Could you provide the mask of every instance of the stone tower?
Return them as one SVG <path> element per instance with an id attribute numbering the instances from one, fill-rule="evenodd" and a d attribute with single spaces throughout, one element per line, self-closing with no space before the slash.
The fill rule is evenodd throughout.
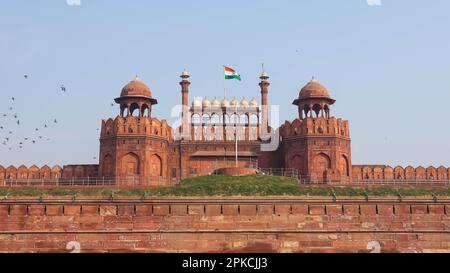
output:
<path id="1" fill-rule="evenodd" d="M 190 119 L 188 103 L 189 89 L 190 83 L 189 78 L 190 78 L 189 74 L 187 70 L 183 70 L 183 71 L 180 76 L 181 80 L 179 83 L 181 87 L 182 99 L 182 125 L 180 128 L 180 139 L 182 140 L 187 138 L 188 140 L 190 137 L 190 123 L 189 121 Z"/>
<path id="2" fill-rule="evenodd" d="M 261 105 L 262 112 L 261 114 L 262 118 L 261 125 L 262 123 L 263 132 L 265 133 L 269 131 L 268 120 L 268 96 L 270 83 L 269 82 L 269 75 L 263 70 L 261 74 L 260 79 L 261 80 L 259 84 L 261 92 Z"/>
<path id="3" fill-rule="evenodd" d="M 120 114 L 114 119 L 102 120 L 100 140 L 100 158 L 99 175 L 105 177 L 117 177 L 116 184 L 123 185 L 143 185 L 148 186 L 155 185 L 163 185 L 167 181 L 168 173 L 168 146 L 172 139 L 172 131 L 165 120 L 160 121 L 151 116 L 152 105 L 157 104 L 157 100 L 152 97 L 149 87 L 142 82 L 137 77 L 132 81 L 124 86 L 119 97 L 114 100 L 120 105 Z"/>
<path id="4" fill-rule="evenodd" d="M 328 89 L 313 79 L 305 86 L 301 90 L 297 99 L 292 103 L 297 106 L 299 117 L 291 122 L 286 121 L 280 131 L 283 143 L 282 147 L 285 167 L 298 169 L 305 179 L 313 183 L 336 183 L 342 181 L 351 181 L 351 153 L 350 144 L 349 125 L 348 121 L 336 118 L 331 115 L 330 107 L 336 102 L 330 97 Z"/>

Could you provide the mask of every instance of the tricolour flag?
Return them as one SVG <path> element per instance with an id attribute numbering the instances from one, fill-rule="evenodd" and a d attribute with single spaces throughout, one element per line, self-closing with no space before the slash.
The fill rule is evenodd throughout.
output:
<path id="1" fill-rule="evenodd" d="M 224 73 L 225 79 L 236 79 L 240 81 L 241 81 L 241 76 L 234 70 L 228 67 L 224 66 Z"/>

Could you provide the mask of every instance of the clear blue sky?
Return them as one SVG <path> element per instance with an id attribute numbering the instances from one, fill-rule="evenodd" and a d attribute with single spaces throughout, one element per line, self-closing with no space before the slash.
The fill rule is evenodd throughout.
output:
<path id="1" fill-rule="evenodd" d="M 57 164 L 97 162 L 99 146 L 98 136 L 101 119 L 116 116 L 118 109 L 109 105 L 137 72 L 159 102 L 152 114 L 161 119 L 170 119 L 169 111 L 174 104 L 180 103 L 179 73 L 185 68 L 189 70 L 191 77 L 190 101 L 194 96 L 223 97 L 223 64 L 237 68 L 243 78 L 243 82 L 229 82 L 230 96 L 259 97 L 258 77 L 262 61 L 271 77 L 269 101 L 281 106 L 281 120 L 293 120 L 298 112 L 291 103 L 300 89 L 313 75 L 329 88 L 331 94 L 337 101 L 331 113 L 350 121 L 353 164 L 430 165 L 450 165 L 450 0 L 381 0 L 382 6 L 369 6 L 365 0 L 253 1 L 139 1 L 81 0 L 81 6 L 68 6 L 65 0 L 2 0 L 0 10 L 0 123 L 6 128 L 0 131 L 1 142 L 8 136 L 17 143 L 24 137 L 37 140 L 36 144 L 25 143 L 22 151 L 15 148 L 11 151 L 0 143 L 0 164 Z M 21 125 L 14 124 L 13 113 L 18 113 Z M 63 83 L 68 91 L 64 95 L 59 88 Z"/>

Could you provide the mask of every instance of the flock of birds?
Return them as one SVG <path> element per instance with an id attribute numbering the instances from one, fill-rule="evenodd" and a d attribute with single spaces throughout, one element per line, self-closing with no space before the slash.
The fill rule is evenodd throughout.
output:
<path id="1" fill-rule="evenodd" d="M 46 134 L 45 130 L 52 124 L 57 124 L 58 122 L 56 118 L 52 120 L 54 121 L 44 122 L 43 127 L 37 127 L 33 129 L 34 133 L 27 137 L 20 138 L 15 136 L 17 135 L 15 133 L 18 128 L 14 128 L 13 124 L 17 126 L 21 126 L 21 121 L 18 113 L 14 111 L 17 101 L 15 97 L 11 97 L 10 102 L 9 111 L 5 112 L 1 114 L 2 119 L 0 119 L 0 133 L 4 136 L 1 142 L 1 146 L 5 147 L 10 151 L 15 148 L 22 149 L 27 145 L 33 145 L 41 141 L 50 141 L 50 138 L 43 136 Z M 65 93 L 67 90 L 65 86 L 61 85 L 60 87 L 61 91 Z M 25 74 L 23 79 L 27 80 L 29 76 Z M 5 125 L 8 123 L 11 125 L 9 126 Z"/>
<path id="2" fill-rule="evenodd" d="M 11 151 L 24 149 L 28 145 L 35 145 L 39 143 L 39 142 L 50 141 L 50 137 L 48 137 L 48 130 L 49 128 L 58 124 L 58 120 L 55 118 L 52 120 L 48 120 L 44 122 L 38 127 L 33 127 L 32 132 L 30 132 L 28 136 L 24 137 L 20 137 L 16 132 L 22 124 L 21 120 L 18 113 L 16 111 L 17 100 L 14 96 L 9 98 L 10 103 L 8 111 L 1 113 L 0 118 L 0 147 L 4 147 Z M 59 85 L 60 92 L 65 93 L 68 91 L 64 84 Z M 25 80 L 29 80 L 29 76 L 30 75 L 26 74 L 23 76 Z M 111 102 L 110 106 L 112 107 L 115 105 Z M 93 159 L 98 159 L 94 155 Z"/>

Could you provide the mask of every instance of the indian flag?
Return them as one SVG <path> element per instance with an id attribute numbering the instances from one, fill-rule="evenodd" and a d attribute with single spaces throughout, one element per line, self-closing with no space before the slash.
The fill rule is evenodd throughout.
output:
<path id="1" fill-rule="evenodd" d="M 240 81 L 241 81 L 241 76 L 234 70 L 228 67 L 224 66 L 224 73 L 225 79 L 236 79 Z"/>

